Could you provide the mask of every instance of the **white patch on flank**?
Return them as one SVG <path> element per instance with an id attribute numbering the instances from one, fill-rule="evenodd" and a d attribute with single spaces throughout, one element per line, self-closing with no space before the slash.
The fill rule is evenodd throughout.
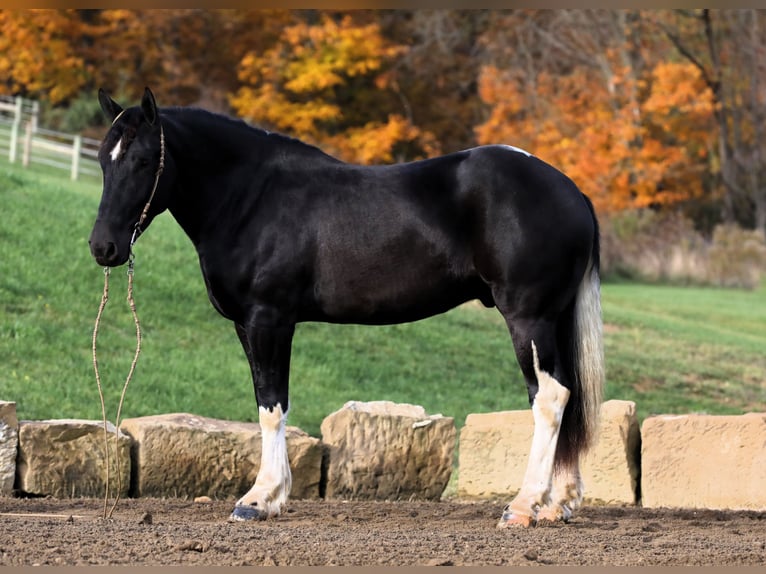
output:
<path id="1" fill-rule="evenodd" d="M 120 139 L 110 153 L 110 156 L 113 162 L 116 161 L 122 151 L 122 139 Z"/>
<path id="2" fill-rule="evenodd" d="M 507 149 L 527 156 L 528 157 L 532 157 L 532 154 L 520 148 L 514 146 L 508 145 L 504 145 L 504 144 L 500 146 L 503 147 Z"/>
<path id="3" fill-rule="evenodd" d="M 534 429 L 531 449 L 528 463 L 520 491 L 510 504 L 509 509 L 523 515 L 535 516 L 540 508 L 550 503 L 550 499 L 555 452 L 562 418 L 570 393 L 567 389 L 548 373 L 540 369 L 537 347 L 532 341 L 533 364 L 538 384 L 538 391 L 534 399 L 532 409 L 534 421 Z"/>
<path id="4" fill-rule="evenodd" d="M 285 428 L 287 415 L 282 409 L 281 405 L 277 404 L 271 411 L 263 407 L 259 407 L 259 419 L 262 435 L 262 448 L 260 468 L 254 486 L 236 504 L 241 505 L 253 505 L 270 517 L 279 515 L 282 508 L 286 502 L 290 491 L 292 482 L 286 446 Z"/>

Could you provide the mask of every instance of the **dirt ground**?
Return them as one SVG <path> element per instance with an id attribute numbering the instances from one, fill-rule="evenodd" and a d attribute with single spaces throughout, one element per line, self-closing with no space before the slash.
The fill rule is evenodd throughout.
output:
<path id="1" fill-rule="evenodd" d="M 498 531 L 495 526 L 503 505 L 495 503 L 427 502 L 292 501 L 283 516 L 266 522 L 227 523 L 232 501 L 193 502 L 175 499 L 120 499 L 112 518 L 103 520 L 103 499 L 24 499 L 0 497 L 0 566 L 117 564 L 130 565 L 205 565 L 228 566 L 271 565 L 533 565 L 763 565 L 766 561 L 766 513 L 677 510 L 586 506 L 570 524 Z"/>

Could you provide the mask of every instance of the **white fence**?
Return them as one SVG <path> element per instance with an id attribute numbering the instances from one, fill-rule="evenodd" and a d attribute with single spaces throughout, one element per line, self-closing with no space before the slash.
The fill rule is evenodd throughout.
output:
<path id="1" fill-rule="evenodd" d="M 72 180 L 76 180 L 83 176 L 99 178 L 101 174 L 97 159 L 100 142 L 94 139 L 40 128 L 38 124 L 39 110 L 38 102 L 19 97 L 0 96 L 0 154 L 4 154 L 12 164 L 20 160 L 24 168 L 33 163 L 69 171 Z"/>

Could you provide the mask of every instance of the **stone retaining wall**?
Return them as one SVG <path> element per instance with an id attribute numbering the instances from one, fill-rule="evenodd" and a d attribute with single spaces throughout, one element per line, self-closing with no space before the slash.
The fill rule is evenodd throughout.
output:
<path id="1" fill-rule="evenodd" d="M 180 413 L 127 419 L 121 424 L 121 430 L 133 438 L 133 481 L 131 495 L 136 496 L 168 496 L 193 498 L 199 496 L 226 498 L 239 497 L 253 485 L 260 466 L 261 454 L 261 429 L 258 423 L 233 422 Z M 287 449 L 293 480 L 291 495 L 295 498 L 318 498 L 323 450 L 318 439 L 311 437 L 296 427 L 288 426 L 286 430 Z"/>
<path id="2" fill-rule="evenodd" d="M 699 508 L 766 510 L 766 412 L 735 416 L 661 416 L 647 418 L 639 430 L 634 402 L 609 400 L 602 405 L 599 440 L 582 464 L 587 500 L 592 503 Z M 321 441 L 294 427 L 288 427 L 287 440 L 293 478 L 292 498 L 439 499 L 449 480 L 457 435 L 452 418 L 426 414 L 422 407 L 384 402 L 351 402 L 323 421 Z M 260 426 L 256 423 L 237 423 L 186 414 L 173 414 L 125 420 L 119 432 L 110 428 L 110 445 L 121 448 L 120 478 L 124 495 L 145 496 L 235 498 L 247 490 L 254 480 L 260 461 Z M 103 496 L 104 440 L 101 421 L 17 421 L 15 403 L 0 401 L 0 496 L 16 491 L 61 497 L 76 496 Z M 518 489 L 525 469 L 533 430 L 530 410 L 469 415 L 459 437 L 457 496 L 464 499 L 489 498 L 508 501 Z M 118 470 L 113 466 L 111 489 L 114 493 Z"/>
<path id="3" fill-rule="evenodd" d="M 321 426 L 322 440 L 328 447 L 326 498 L 383 499 L 425 499 L 438 500 L 448 483 L 451 474 L 456 432 L 453 419 L 439 415 L 428 415 L 422 407 L 408 404 L 397 404 L 387 401 L 362 402 L 350 401 L 341 409 L 325 418 Z"/>
<path id="4" fill-rule="evenodd" d="M 534 427 L 531 410 L 468 415 L 460 436 L 458 496 L 464 498 L 477 498 L 510 499 L 520 489 L 527 463 Z M 586 489 L 586 500 L 609 504 L 636 504 L 638 497 L 639 459 L 639 430 L 634 403 L 627 401 L 606 401 L 601 408 L 601 424 L 597 443 L 582 463 L 581 470 Z"/>
<path id="5" fill-rule="evenodd" d="M 702 415 L 658 416 L 647 418 L 642 425 L 643 444 L 641 449 L 642 471 L 642 500 L 645 507 L 685 507 L 696 508 L 766 510 L 766 413 L 751 413 L 737 416 L 706 416 Z"/>
<path id="6" fill-rule="evenodd" d="M 106 489 L 105 463 L 108 457 L 110 473 L 110 492 L 116 493 L 118 488 L 122 497 L 129 494 L 131 477 L 130 438 L 116 430 L 113 424 L 107 423 L 107 437 L 110 454 L 106 454 L 103 423 L 99 421 L 64 419 L 43 421 L 19 421 L 19 441 L 16 473 L 17 487 L 20 491 L 35 495 L 50 495 L 56 497 L 93 497 L 103 495 Z"/>

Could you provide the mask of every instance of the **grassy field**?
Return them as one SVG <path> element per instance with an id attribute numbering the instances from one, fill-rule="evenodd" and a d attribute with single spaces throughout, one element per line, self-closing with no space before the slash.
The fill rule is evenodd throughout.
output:
<path id="1" fill-rule="evenodd" d="M 91 258 L 86 244 L 100 195 L 99 185 L 71 183 L 60 176 L 25 170 L 0 162 L 0 400 L 16 401 L 20 419 L 69 418 L 100 418 L 99 400 L 91 362 L 91 334 L 103 284 L 103 271 Z M 460 427 L 468 413 L 527 408 L 526 393 L 503 322 L 497 312 L 470 305 L 419 323 L 385 327 L 300 324 L 293 345 L 290 422 L 317 436 L 321 420 L 348 400 L 384 399 L 421 404 L 429 411 L 453 416 Z M 766 408 L 766 289 L 747 291 L 620 284 L 603 286 L 608 381 L 606 397 L 635 400 L 641 417 L 655 413 L 738 413 Z M 208 302 L 193 247 L 168 214 L 158 218 L 136 247 L 135 295 L 144 336 L 137 374 L 129 389 L 123 413 L 127 417 L 173 412 L 187 412 L 233 420 L 257 420 L 257 410 L 245 358 L 231 324 L 216 314 Z M 112 271 L 110 297 L 99 340 L 99 360 L 112 420 L 134 348 L 134 328 L 125 299 L 126 277 L 122 268 Z"/>

